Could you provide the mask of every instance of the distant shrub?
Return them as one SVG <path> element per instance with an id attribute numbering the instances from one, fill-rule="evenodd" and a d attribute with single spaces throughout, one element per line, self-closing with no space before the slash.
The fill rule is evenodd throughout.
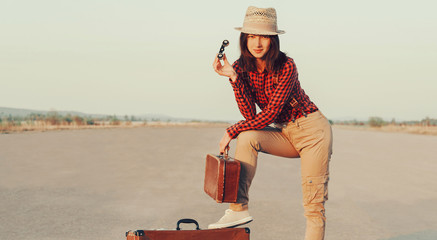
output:
<path id="1" fill-rule="evenodd" d="M 370 117 L 369 120 L 369 125 L 372 127 L 383 127 L 381 126 L 385 125 L 385 121 L 382 118 L 378 117 Z"/>
<path id="2" fill-rule="evenodd" d="M 61 122 L 60 121 L 57 117 L 53 116 L 48 117 L 46 118 L 46 122 L 50 123 L 52 125 L 57 125 Z"/>
<path id="3" fill-rule="evenodd" d="M 116 125 L 120 125 L 121 123 L 122 122 L 118 120 L 114 120 L 110 122 L 110 124 L 116 126 Z"/>
<path id="4" fill-rule="evenodd" d="M 110 124 L 111 125 L 120 125 L 121 121 L 118 119 L 116 115 L 112 115 L 114 116 L 108 116 Z"/>
<path id="5" fill-rule="evenodd" d="M 94 119 L 87 119 L 86 122 L 87 125 L 95 125 L 95 123 Z"/>
<path id="6" fill-rule="evenodd" d="M 73 119 L 71 115 L 68 115 L 64 117 L 63 120 L 65 122 L 69 125 L 73 122 Z"/>
<path id="7" fill-rule="evenodd" d="M 56 111 L 52 111 L 48 113 L 46 118 L 46 122 L 50 123 L 52 125 L 59 125 L 61 121 L 61 118 Z"/>
<path id="8" fill-rule="evenodd" d="M 434 119 L 427 117 L 421 121 L 421 124 L 424 126 L 437 126 L 437 119 Z"/>
<path id="9" fill-rule="evenodd" d="M 37 121 L 45 119 L 45 115 L 36 113 L 32 113 L 28 115 L 24 118 L 28 121 Z"/>
<path id="10" fill-rule="evenodd" d="M 84 123 L 84 119 L 82 117 L 78 116 L 74 116 L 73 119 L 74 122 L 78 125 L 83 125 Z"/>

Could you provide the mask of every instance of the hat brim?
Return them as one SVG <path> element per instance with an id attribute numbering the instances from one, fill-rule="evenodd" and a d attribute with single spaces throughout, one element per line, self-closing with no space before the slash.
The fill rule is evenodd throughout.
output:
<path id="1" fill-rule="evenodd" d="M 275 31 L 277 32 L 265 31 L 256 29 L 252 29 L 240 27 L 233 28 L 239 31 L 247 34 L 262 35 L 275 35 L 284 34 L 285 32 L 286 31 L 280 30 Z"/>

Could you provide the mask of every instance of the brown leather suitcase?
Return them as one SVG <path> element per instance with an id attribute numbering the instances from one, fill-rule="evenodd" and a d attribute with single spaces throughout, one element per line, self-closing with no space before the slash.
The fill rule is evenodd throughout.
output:
<path id="1" fill-rule="evenodd" d="M 205 173 L 204 186 L 204 191 L 211 197 L 219 203 L 227 202 L 228 203 L 235 203 L 237 199 L 238 187 L 240 175 L 240 168 L 241 170 L 240 162 L 228 156 L 227 154 L 223 155 L 214 155 L 208 154 L 206 157 Z"/>
<path id="2" fill-rule="evenodd" d="M 127 240 L 250 240 L 250 228 L 233 228 L 213 229 L 201 230 L 196 220 L 190 219 L 182 219 L 178 221 L 176 230 L 144 230 L 130 231 L 126 232 Z M 179 226 L 181 223 L 192 223 L 196 224 L 196 230 L 181 230 Z"/>

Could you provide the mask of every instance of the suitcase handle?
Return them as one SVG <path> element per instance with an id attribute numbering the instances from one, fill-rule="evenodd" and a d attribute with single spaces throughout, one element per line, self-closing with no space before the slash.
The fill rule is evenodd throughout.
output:
<path id="1" fill-rule="evenodd" d="M 181 224 L 179 223 L 191 223 L 196 224 L 196 230 L 200 230 L 199 225 L 197 221 L 193 219 L 181 219 L 177 222 L 177 226 L 176 230 L 181 230 L 179 225 Z"/>
<path id="2" fill-rule="evenodd" d="M 220 153 L 219 157 L 221 157 L 223 159 L 228 159 L 229 151 L 230 149 L 229 144 L 225 149 L 225 151 Z"/>

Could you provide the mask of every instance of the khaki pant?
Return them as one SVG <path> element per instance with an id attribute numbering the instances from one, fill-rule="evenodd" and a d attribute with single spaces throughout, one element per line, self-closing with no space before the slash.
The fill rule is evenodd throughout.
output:
<path id="1" fill-rule="evenodd" d="M 262 152 L 278 156 L 292 158 L 301 157 L 301 169 L 303 200 L 303 204 L 307 221 L 306 228 L 306 240 L 319 240 L 324 239 L 325 225 L 326 220 L 324 204 L 328 197 L 329 163 L 332 152 L 332 132 L 331 127 L 327 119 L 318 111 L 310 114 L 306 117 L 302 117 L 279 128 L 268 127 L 261 130 L 251 130 L 240 133 L 237 139 L 237 144 L 235 158 L 241 161 L 241 172 L 237 204 L 231 204 L 231 209 L 241 207 L 246 208 L 249 200 L 248 194 L 250 186 L 256 171 L 258 152 Z"/>

